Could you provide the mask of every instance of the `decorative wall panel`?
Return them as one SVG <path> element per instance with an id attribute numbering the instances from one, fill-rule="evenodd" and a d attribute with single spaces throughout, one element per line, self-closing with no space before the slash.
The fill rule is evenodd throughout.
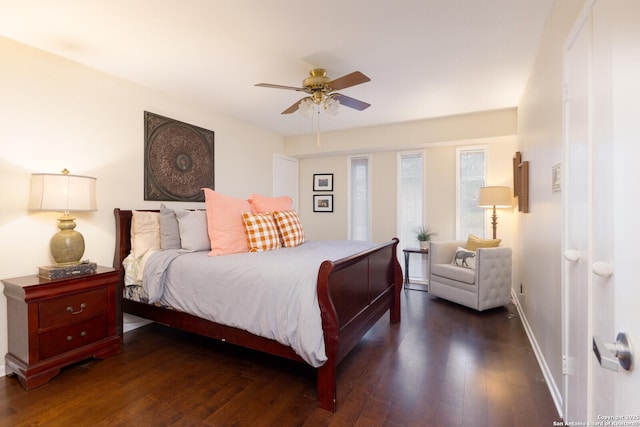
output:
<path id="1" fill-rule="evenodd" d="M 144 111 L 145 136 L 144 167 L 144 200 L 173 201 L 204 202 L 204 193 L 200 190 L 204 187 L 214 189 L 214 132 L 189 124 Z"/>

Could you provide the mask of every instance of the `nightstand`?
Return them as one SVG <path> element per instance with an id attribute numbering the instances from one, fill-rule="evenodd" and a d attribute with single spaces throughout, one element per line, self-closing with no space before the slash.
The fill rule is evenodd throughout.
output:
<path id="1" fill-rule="evenodd" d="M 8 331 L 8 352 L 5 359 L 7 374 L 15 374 L 26 390 L 42 385 L 59 373 L 61 368 L 88 358 L 106 358 L 119 353 L 121 346 L 120 331 L 122 327 L 122 317 L 120 311 L 120 298 L 119 271 L 105 267 L 98 267 L 96 273 L 83 276 L 53 280 L 47 280 L 35 275 L 2 280 L 7 301 Z"/>

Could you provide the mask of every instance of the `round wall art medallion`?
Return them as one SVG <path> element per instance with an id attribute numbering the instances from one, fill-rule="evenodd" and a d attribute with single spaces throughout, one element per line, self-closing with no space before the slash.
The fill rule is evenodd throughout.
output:
<path id="1" fill-rule="evenodd" d="M 214 132 L 153 114 L 145 111 L 145 200 L 180 201 L 204 201 L 203 188 L 214 188 Z"/>

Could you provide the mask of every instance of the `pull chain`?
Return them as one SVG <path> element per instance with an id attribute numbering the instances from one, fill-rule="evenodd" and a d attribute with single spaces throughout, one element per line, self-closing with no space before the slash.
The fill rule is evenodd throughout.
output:
<path id="1" fill-rule="evenodd" d="M 316 134 L 317 132 L 316 139 L 316 144 L 317 148 L 320 148 L 321 147 L 320 136 L 320 109 L 318 105 L 317 117 L 316 126 Z"/>

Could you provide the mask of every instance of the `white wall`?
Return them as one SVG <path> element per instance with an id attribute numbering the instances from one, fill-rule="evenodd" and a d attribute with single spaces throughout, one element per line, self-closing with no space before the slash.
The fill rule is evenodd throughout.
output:
<path id="1" fill-rule="evenodd" d="M 396 123 L 334 132 L 320 133 L 320 146 L 316 145 L 316 134 L 285 137 L 287 155 L 298 158 L 327 156 L 333 154 L 361 153 L 365 152 L 412 149 L 433 144 L 515 135 L 517 131 L 517 110 L 513 108 L 488 111 L 436 118 Z"/>
<path id="2" fill-rule="evenodd" d="M 521 270 L 516 278 L 516 284 L 522 283 L 527 297 L 519 296 L 520 303 L 555 385 L 560 388 L 562 383 L 561 284 L 561 242 L 562 224 L 561 193 L 551 191 L 551 171 L 553 166 L 562 162 L 562 52 L 563 44 L 583 4 L 584 0 L 561 0 L 555 2 L 548 19 L 544 41 L 525 92 L 518 107 L 518 126 L 519 146 L 523 159 L 530 161 L 530 213 L 518 216 L 519 241 L 517 245 L 519 250 L 516 254 Z"/>
<path id="3" fill-rule="evenodd" d="M 107 267 L 112 264 L 114 245 L 114 226 L 113 211 L 115 207 L 138 209 L 159 207 L 159 202 L 144 202 L 143 197 L 143 160 L 144 142 L 143 111 L 149 111 L 215 131 L 215 190 L 245 198 L 254 192 L 270 195 L 272 191 L 272 154 L 284 152 L 282 137 L 239 122 L 183 100 L 178 100 L 56 56 L 5 39 L 0 37 L 0 83 L 0 181 L 4 184 L 0 208 L 0 278 L 35 274 L 38 266 L 50 264 L 48 243 L 50 238 L 57 230 L 57 213 L 32 213 L 27 210 L 30 176 L 34 172 L 58 173 L 65 167 L 73 173 L 97 177 L 98 212 L 76 214 L 77 230 L 84 235 L 86 243 L 85 257 Z M 3 294 L 0 298 L 0 357 L 7 351 L 6 301 Z M 205 204 L 173 203 L 182 207 L 201 207 Z"/>
<path id="4" fill-rule="evenodd" d="M 425 167 L 425 224 L 438 234 L 433 239 L 443 240 L 455 238 L 456 147 L 483 145 L 487 147 L 488 185 L 512 185 L 512 159 L 517 148 L 516 131 L 516 109 L 510 109 L 472 114 L 333 132 L 321 135 L 321 146 L 317 147 L 315 137 L 307 136 L 286 137 L 285 142 L 287 155 L 299 157 L 300 203 L 300 214 L 306 234 L 310 239 L 342 239 L 348 237 L 347 180 L 348 155 L 357 154 L 370 154 L 370 169 L 372 177 L 372 218 L 373 240 L 379 242 L 385 241 L 397 235 L 397 157 L 399 151 L 420 149 L 424 151 Z M 312 178 L 315 173 L 334 173 L 334 213 L 314 213 L 312 199 Z M 500 210 L 499 214 L 499 233 L 505 245 L 510 246 L 514 243 L 514 212 L 509 210 Z M 416 246 L 417 242 L 401 242 L 400 247 Z M 487 214 L 487 230 L 491 230 Z"/>

